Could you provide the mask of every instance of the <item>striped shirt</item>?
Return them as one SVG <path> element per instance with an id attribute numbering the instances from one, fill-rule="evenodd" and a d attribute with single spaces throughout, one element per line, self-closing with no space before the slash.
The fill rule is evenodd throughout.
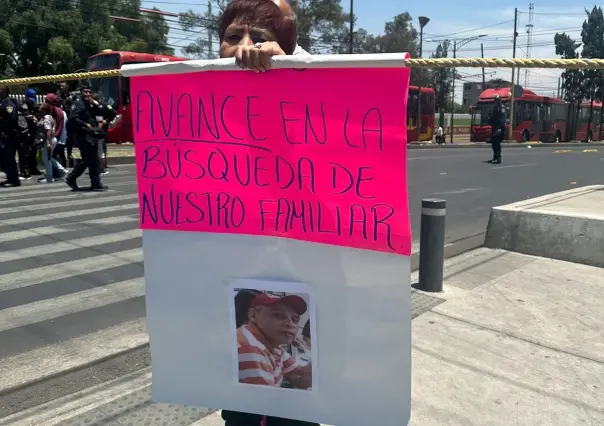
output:
<path id="1" fill-rule="evenodd" d="M 258 329 L 253 323 L 249 323 L 240 327 L 237 331 L 238 361 L 239 369 L 239 382 L 249 384 L 274 386 L 278 387 L 282 384 L 283 376 L 293 372 L 303 365 L 283 349 L 277 348 L 270 349 L 263 343 L 264 339 Z"/>

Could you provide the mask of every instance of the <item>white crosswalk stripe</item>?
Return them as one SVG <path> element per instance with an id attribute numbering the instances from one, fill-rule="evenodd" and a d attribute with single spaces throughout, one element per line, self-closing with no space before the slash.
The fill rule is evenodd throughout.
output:
<path id="1" fill-rule="evenodd" d="M 145 313 L 143 257 L 138 219 L 135 171 L 133 166 L 118 166 L 102 179 L 109 188 L 105 193 L 71 192 L 65 184 L 40 185 L 29 180 L 20 188 L 0 189 L 0 425 L 104 425 L 125 424 L 222 425 L 218 415 L 207 417 L 213 410 L 152 403 L 150 399 L 150 374 Z M 131 355 L 139 357 L 140 366 L 119 363 L 120 358 Z M 90 383 L 83 383 L 81 377 L 92 377 Z M 102 380 L 95 376 L 108 377 Z"/>

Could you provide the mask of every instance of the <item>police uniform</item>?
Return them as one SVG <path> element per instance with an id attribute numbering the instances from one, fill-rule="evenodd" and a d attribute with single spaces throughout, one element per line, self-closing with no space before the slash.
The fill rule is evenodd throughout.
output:
<path id="1" fill-rule="evenodd" d="M 103 115 L 103 108 L 101 104 L 97 105 L 78 99 L 75 104 L 74 113 L 72 117 L 75 132 L 74 134 L 75 142 L 80 152 L 82 160 L 73 169 L 66 179 L 67 184 L 74 189 L 78 188 L 76 181 L 84 172 L 88 168 L 91 184 L 91 189 L 96 190 L 104 189 L 100 177 L 100 160 L 98 154 L 98 144 L 101 143 L 103 135 L 98 127 L 98 123 L 95 117 Z"/>
<path id="2" fill-rule="evenodd" d="M 493 159 L 488 162 L 496 165 L 501 163 L 501 144 L 505 135 L 507 118 L 502 106 L 498 104 L 493 110 L 492 114 L 489 120 L 489 124 L 491 125 L 491 144 L 493 152 Z M 500 99 L 496 100 L 500 102 Z"/>
<path id="3" fill-rule="evenodd" d="M 109 123 L 118 115 L 113 108 L 109 105 L 105 105 L 99 104 L 99 107 L 102 112 L 102 115 L 96 119 L 101 118 L 102 123 L 102 129 L 107 133 Z M 101 172 L 106 166 L 107 139 L 106 134 L 99 144 L 99 150 L 98 148 L 99 157 L 102 163 L 101 166 Z M 102 162 L 103 158 L 105 158 L 105 163 Z"/>
<path id="4" fill-rule="evenodd" d="M 8 96 L 0 101 L 0 156 L 2 163 L 2 167 L 7 176 L 6 181 L 0 182 L 0 186 L 7 187 L 21 185 L 19 178 L 17 164 L 15 158 L 19 143 L 17 106 Z"/>
<path id="5" fill-rule="evenodd" d="M 75 115 L 76 105 L 78 98 L 78 93 L 74 92 L 69 95 L 69 101 L 66 101 L 64 110 L 67 115 L 67 124 L 66 122 L 67 136 L 66 144 L 68 163 L 70 168 L 74 167 L 74 160 L 72 154 L 73 148 L 75 144 L 75 135 L 77 131 L 73 119 Z"/>

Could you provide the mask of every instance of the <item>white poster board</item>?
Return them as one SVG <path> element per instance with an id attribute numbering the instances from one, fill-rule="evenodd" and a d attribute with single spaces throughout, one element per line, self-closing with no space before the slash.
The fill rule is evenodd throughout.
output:
<path id="1" fill-rule="evenodd" d="M 321 57 L 315 70 L 313 57 L 306 57 L 302 71 L 298 60 L 278 58 L 279 69 L 261 75 L 232 71 L 232 60 L 124 67 L 123 75 L 132 76 L 133 113 L 147 293 L 147 311 L 152 357 L 153 397 L 156 401 L 187 404 L 346 426 L 387 425 L 398 426 L 409 422 L 411 381 L 410 231 L 406 183 L 406 108 L 409 72 L 404 66 L 405 55 L 347 55 L 345 67 L 340 57 Z M 362 81 L 353 94 L 342 90 L 353 81 Z M 292 167 L 291 183 L 284 176 L 285 164 Z M 209 105 L 220 105 L 215 122 Z M 257 100 L 254 113 L 250 114 L 249 99 Z M 289 87 L 278 94 L 273 87 Z M 283 105 L 291 107 L 285 115 Z"/>

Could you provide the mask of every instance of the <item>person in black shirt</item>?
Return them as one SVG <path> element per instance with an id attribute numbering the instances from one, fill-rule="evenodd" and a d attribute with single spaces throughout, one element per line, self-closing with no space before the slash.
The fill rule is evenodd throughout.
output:
<path id="1" fill-rule="evenodd" d="M 501 164 L 501 146 L 506 130 L 506 124 L 507 118 L 502 106 L 502 102 L 500 96 L 497 96 L 494 101 L 494 106 L 492 114 L 489 121 L 492 133 L 491 138 L 491 142 L 493 153 L 493 159 L 488 162 L 492 164 Z"/>
<path id="2" fill-rule="evenodd" d="M 101 191 L 108 188 L 102 185 L 100 177 L 100 161 L 98 153 L 98 145 L 102 140 L 103 136 L 103 131 L 98 127 L 98 123 L 96 117 L 104 115 L 104 106 L 92 99 L 92 90 L 88 87 L 83 87 L 81 97 L 76 103 L 74 113 L 72 117 L 75 134 L 75 143 L 79 150 L 82 159 L 73 169 L 66 179 L 66 183 L 74 190 L 78 190 L 77 180 L 84 172 L 88 167 L 91 184 L 91 190 Z"/>
<path id="3" fill-rule="evenodd" d="M 27 161 L 28 170 L 30 175 L 41 176 L 42 172 L 38 168 L 37 150 L 35 147 L 35 137 L 37 130 L 37 118 L 39 110 L 39 106 L 36 101 L 36 94 L 35 90 L 30 88 L 25 92 L 25 104 L 28 108 L 28 115 L 26 116 L 29 127 L 29 146 L 27 147 L 29 154 Z"/>
<path id="4" fill-rule="evenodd" d="M 21 185 L 18 169 L 15 157 L 17 152 L 19 142 L 17 106 L 9 97 L 10 91 L 9 86 L 0 88 L 0 159 L 2 162 L 2 168 L 6 174 L 6 180 L 0 183 L 0 187 L 15 187 Z"/>

